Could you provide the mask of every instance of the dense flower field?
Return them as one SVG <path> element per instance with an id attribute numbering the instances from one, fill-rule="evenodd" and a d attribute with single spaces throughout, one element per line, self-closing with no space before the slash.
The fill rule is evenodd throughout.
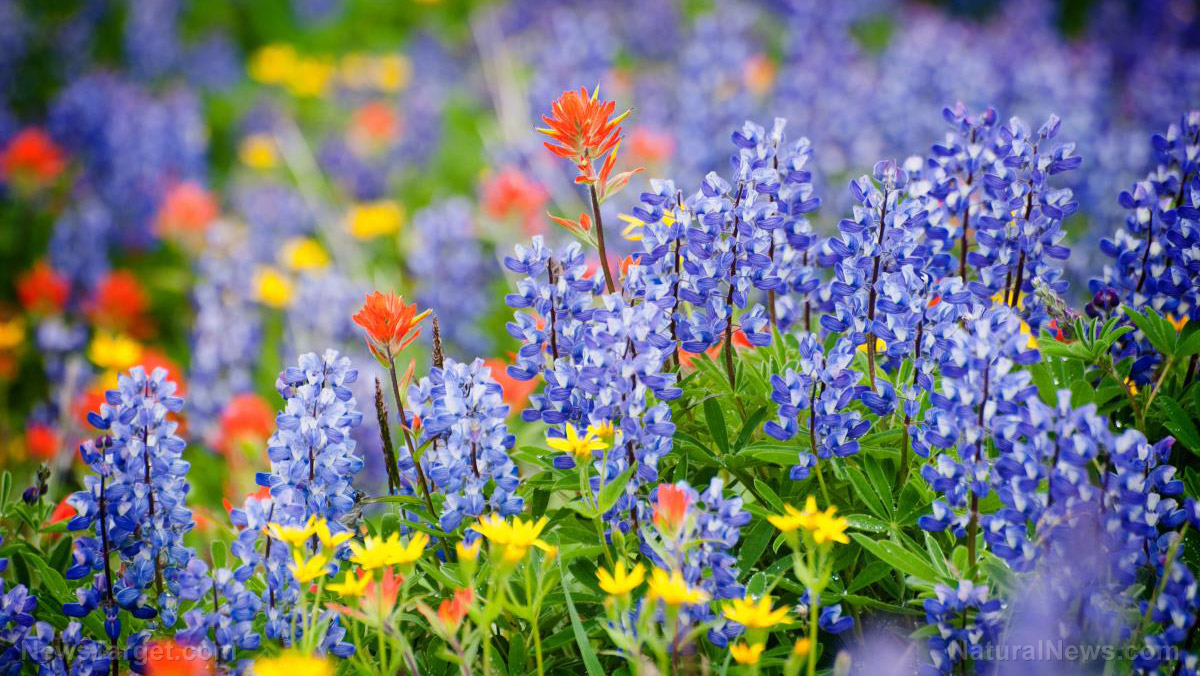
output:
<path id="1" fill-rule="evenodd" d="M 896 675 L 1200 674 L 1200 460 L 1200 13 L 1188 2 L 1007 3 L 795 0 L 589 2 L 80 0 L 0 3 L 0 676 L 40 676 L 677 674 Z"/>

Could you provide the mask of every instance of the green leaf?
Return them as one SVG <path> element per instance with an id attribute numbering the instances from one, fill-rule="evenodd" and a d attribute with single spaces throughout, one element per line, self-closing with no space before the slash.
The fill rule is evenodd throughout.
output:
<path id="1" fill-rule="evenodd" d="M 894 570 L 891 565 L 883 561 L 878 560 L 872 562 L 854 576 L 850 585 L 847 589 L 847 593 L 855 593 L 880 580 L 887 576 Z"/>
<path id="2" fill-rule="evenodd" d="M 1183 337 L 1181 337 L 1179 348 L 1177 352 L 1177 357 L 1187 357 L 1200 352 L 1200 330 L 1192 330 Z"/>
<path id="3" fill-rule="evenodd" d="M 883 508 L 887 511 L 889 516 L 892 512 L 892 484 L 889 482 L 882 466 L 878 459 L 870 456 L 863 457 L 863 466 L 874 490 L 876 494 L 880 497 Z"/>
<path id="4" fill-rule="evenodd" d="M 882 519 L 887 519 L 889 511 L 884 509 L 882 502 L 861 470 L 852 466 L 845 467 L 847 476 L 858 497 L 874 515 Z"/>
<path id="5" fill-rule="evenodd" d="M 704 411 L 708 427 L 714 443 L 723 455 L 727 455 L 729 451 L 728 435 L 725 418 L 718 402 L 715 398 L 710 397 L 704 401 Z"/>
<path id="6" fill-rule="evenodd" d="M 790 467 L 798 462 L 798 452 L 796 447 L 769 443 L 753 444 L 744 448 L 734 457 L 737 465 L 743 466 L 772 465 L 783 467 Z"/>
<path id="7" fill-rule="evenodd" d="M 220 540 L 214 540 L 211 545 L 211 559 L 214 569 L 220 569 L 226 567 L 227 559 L 227 550 L 224 542 Z"/>
<path id="8" fill-rule="evenodd" d="M 766 406 L 762 406 L 747 418 L 737 438 L 733 447 L 735 451 L 739 450 L 746 445 L 750 438 L 759 427 L 767 415 L 768 410 Z"/>
<path id="9" fill-rule="evenodd" d="M 12 477 L 10 472 L 6 470 L 0 477 L 0 508 L 2 508 L 8 504 L 11 492 L 12 482 Z"/>
<path id="10" fill-rule="evenodd" d="M 885 533 L 889 531 L 890 527 L 888 523 L 880 519 L 868 515 L 860 514 L 854 514 L 846 517 L 851 528 L 876 533 Z"/>
<path id="11" fill-rule="evenodd" d="M 861 546 L 880 560 L 886 562 L 901 572 L 926 581 L 936 581 L 942 578 L 932 566 L 920 556 L 891 541 L 885 540 L 875 540 L 868 536 L 858 533 L 852 533 L 851 537 Z"/>
<path id="12" fill-rule="evenodd" d="M 603 514 L 609 511 L 615 503 L 623 490 L 627 487 L 631 476 L 636 467 L 631 465 L 624 471 L 603 487 L 599 496 L 599 513 Z"/>
<path id="13" fill-rule="evenodd" d="M 754 479 L 754 485 L 756 494 L 761 496 L 767 502 L 769 507 L 777 514 L 785 512 L 784 502 L 768 484 L 758 479 Z"/>
<path id="14" fill-rule="evenodd" d="M 765 520 L 758 520 L 750 529 L 738 551 L 738 568 L 743 571 L 750 570 L 762 555 L 769 543 L 774 532 L 773 526 Z"/>
<path id="15" fill-rule="evenodd" d="M 576 642 L 576 647 L 579 651 L 583 660 L 588 676 L 606 676 L 604 671 L 589 640 L 573 601 L 566 579 L 561 570 L 563 564 L 559 560 L 560 574 L 564 581 L 561 587 L 570 618 Z"/>
<path id="16" fill-rule="evenodd" d="M 1162 394 L 1156 401 L 1164 411 L 1163 425 L 1180 441 L 1191 451 L 1196 454 L 1200 454 L 1200 432 L 1197 428 L 1193 419 L 1179 403 L 1170 397 Z"/>
<path id="17" fill-rule="evenodd" d="M 1174 356 L 1176 333 L 1174 326 L 1155 310 L 1147 308 L 1145 314 L 1126 306 L 1125 311 L 1135 323 L 1146 335 L 1155 349 L 1166 356 Z"/>

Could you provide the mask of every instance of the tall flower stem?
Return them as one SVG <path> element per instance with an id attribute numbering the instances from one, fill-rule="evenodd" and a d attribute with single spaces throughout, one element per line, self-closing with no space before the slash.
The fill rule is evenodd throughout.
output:
<path id="1" fill-rule="evenodd" d="M 872 392 L 876 391 L 875 379 L 876 345 L 878 339 L 874 333 L 873 328 L 876 307 L 877 293 L 876 285 L 878 281 L 882 256 L 882 247 L 886 230 L 886 224 L 887 206 L 891 191 L 883 190 L 883 201 L 880 212 L 880 225 L 877 242 L 877 246 L 880 250 L 875 253 L 871 282 L 868 289 L 867 342 L 868 375 L 870 388 Z"/>
<path id="2" fill-rule="evenodd" d="M 591 208 L 597 236 L 597 244 L 601 267 L 604 273 L 607 293 L 616 293 L 616 286 L 607 255 L 605 235 L 602 219 L 600 204 L 595 184 L 589 184 L 589 191 Z"/>
<path id="3" fill-rule="evenodd" d="M 393 356 L 389 350 L 386 355 L 391 383 L 402 426 L 402 433 L 415 467 L 419 485 L 422 491 L 431 521 L 437 517 L 431 497 L 430 488 L 419 459 L 417 455 L 416 448 L 400 391 L 398 378 Z M 442 549 L 447 561 L 451 560 L 444 542 L 441 542 Z"/>

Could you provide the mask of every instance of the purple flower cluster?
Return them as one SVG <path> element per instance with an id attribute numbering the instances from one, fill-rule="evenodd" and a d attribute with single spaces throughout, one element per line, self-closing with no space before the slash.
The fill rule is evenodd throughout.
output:
<path id="1" fill-rule="evenodd" d="M 430 375 L 411 385 L 408 398 L 414 414 L 421 419 L 420 442 L 432 444 L 421 459 L 426 474 L 432 482 L 432 489 L 445 496 L 439 523 L 444 531 L 454 531 L 466 517 L 479 517 L 487 510 L 506 516 L 521 513 L 525 500 L 515 493 L 520 481 L 517 467 L 508 454 L 515 441 L 506 424 L 509 409 L 502 399 L 502 390 L 480 358 L 467 365 L 448 358 L 443 367 L 431 369 Z M 404 452 L 401 467 L 405 482 L 402 491 L 413 494 L 417 481 L 411 456 Z"/>

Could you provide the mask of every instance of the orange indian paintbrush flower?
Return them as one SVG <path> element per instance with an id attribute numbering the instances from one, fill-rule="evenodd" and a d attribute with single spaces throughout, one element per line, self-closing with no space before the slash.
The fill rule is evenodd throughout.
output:
<path id="1" fill-rule="evenodd" d="M 601 199 L 609 193 L 620 189 L 638 169 L 620 174 L 610 180 L 622 138 L 620 123 L 631 113 L 630 109 L 610 119 L 617 103 L 599 99 L 598 88 L 589 95 L 585 87 L 577 91 L 565 91 L 552 105 L 551 116 L 541 116 L 547 127 L 537 129 L 552 139 L 543 143 L 552 153 L 575 162 L 579 170 L 576 182 L 594 186 Z M 602 162 L 598 174 L 595 167 L 596 162 Z"/>
<path id="2" fill-rule="evenodd" d="M 366 295 L 364 306 L 352 317 L 353 321 L 363 327 L 367 332 L 367 344 L 374 355 L 384 363 L 390 363 L 392 358 L 401 350 L 408 346 L 419 334 L 419 324 L 431 312 L 428 310 L 418 313 L 416 303 L 406 304 L 402 296 L 392 293 L 374 292 Z"/>
<path id="3" fill-rule="evenodd" d="M 656 495 L 657 499 L 653 512 L 653 521 L 660 528 L 667 531 L 676 531 L 682 524 L 686 516 L 690 501 L 688 494 L 673 484 L 658 484 Z"/>

